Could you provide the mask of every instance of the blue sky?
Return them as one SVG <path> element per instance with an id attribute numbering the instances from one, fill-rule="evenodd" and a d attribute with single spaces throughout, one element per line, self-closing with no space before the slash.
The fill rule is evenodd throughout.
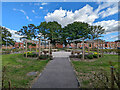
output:
<path id="1" fill-rule="evenodd" d="M 20 36 L 16 35 L 15 32 L 16 31 L 20 30 L 22 27 L 23 26 L 30 24 L 32 24 L 39 25 L 41 22 L 46 21 L 56 21 L 62 25 L 63 27 L 70 23 L 71 23 L 75 21 L 80 21 L 87 22 L 92 25 L 99 25 L 103 26 L 106 30 L 107 31 L 106 34 L 102 35 L 105 37 L 103 39 L 107 41 L 113 41 L 118 39 L 118 29 L 117 31 L 118 23 L 118 9 L 117 2 L 113 3 L 109 2 L 104 3 L 102 2 L 64 2 L 49 2 L 45 3 L 39 2 L 2 2 L 2 26 L 4 26 L 8 28 L 13 35 L 13 38 L 18 41 L 19 41 Z"/>

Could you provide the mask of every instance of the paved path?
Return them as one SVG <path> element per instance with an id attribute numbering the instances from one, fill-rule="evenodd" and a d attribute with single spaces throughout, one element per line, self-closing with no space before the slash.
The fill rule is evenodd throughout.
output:
<path id="1" fill-rule="evenodd" d="M 71 56 L 71 52 L 60 51 L 58 52 L 52 52 L 53 57 L 69 57 L 70 54 Z"/>
<path id="2" fill-rule="evenodd" d="M 41 74 L 37 81 L 32 85 L 32 88 L 78 88 L 78 84 L 77 80 L 73 67 L 72 67 L 70 62 L 69 61 L 68 56 L 64 57 L 60 57 L 60 53 L 57 55 L 59 55 L 58 57 L 54 57 L 54 59 L 49 62 L 44 70 Z"/>

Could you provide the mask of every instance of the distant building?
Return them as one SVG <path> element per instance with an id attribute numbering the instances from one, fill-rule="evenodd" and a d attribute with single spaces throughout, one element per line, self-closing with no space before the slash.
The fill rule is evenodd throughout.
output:
<path id="1" fill-rule="evenodd" d="M 20 42 L 15 42 L 15 43 L 14 47 L 17 48 L 23 48 L 24 46 L 24 44 Z"/>

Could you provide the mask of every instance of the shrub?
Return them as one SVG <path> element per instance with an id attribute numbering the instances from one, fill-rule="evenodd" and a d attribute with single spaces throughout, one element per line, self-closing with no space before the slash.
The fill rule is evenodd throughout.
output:
<path id="1" fill-rule="evenodd" d="M 27 57 L 37 57 L 39 55 L 33 52 L 27 52 Z M 26 56 L 26 52 L 25 51 L 24 56 Z"/>
<path id="2" fill-rule="evenodd" d="M 94 52 L 94 54 L 99 54 L 96 52 Z"/>
<path id="3" fill-rule="evenodd" d="M 88 59 L 87 58 L 88 55 L 85 55 L 84 58 L 84 59 Z"/>
<path id="4" fill-rule="evenodd" d="M 99 56 L 100 57 L 101 57 L 100 53 Z"/>
<path id="5" fill-rule="evenodd" d="M 78 58 L 82 58 L 82 55 L 78 55 Z"/>
<path id="6" fill-rule="evenodd" d="M 49 59 L 52 60 L 54 58 L 52 56 L 46 55 L 42 55 L 38 57 L 38 59 L 43 60 Z"/>
<path id="7" fill-rule="evenodd" d="M 88 60 L 89 59 L 93 59 L 93 55 L 87 55 Z"/>
<path id="8" fill-rule="evenodd" d="M 97 54 L 94 54 L 93 57 L 96 58 L 97 58 Z"/>
<path id="9" fill-rule="evenodd" d="M 75 55 L 71 55 L 68 57 L 73 58 L 75 57 Z"/>

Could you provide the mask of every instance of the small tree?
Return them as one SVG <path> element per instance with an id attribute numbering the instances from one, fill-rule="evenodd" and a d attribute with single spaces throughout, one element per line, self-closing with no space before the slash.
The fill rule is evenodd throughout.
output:
<path id="1" fill-rule="evenodd" d="M 22 39 L 27 39 L 31 40 L 33 37 L 35 39 L 37 34 L 36 27 L 34 24 L 30 24 L 27 26 L 23 26 L 22 29 L 19 30 L 16 34 L 23 36 L 24 37 L 19 38 Z"/>
<path id="2" fill-rule="evenodd" d="M 12 35 L 8 30 L 7 28 L 0 26 L 0 33 L 2 36 L 2 45 L 7 45 L 5 44 L 10 45 L 14 45 L 15 41 L 11 38 L 12 36 Z M 7 43 L 6 44 L 6 42 L 7 42 Z"/>
<path id="3" fill-rule="evenodd" d="M 103 27 L 99 26 L 90 26 L 89 29 L 90 29 L 89 38 L 93 40 L 97 38 L 101 37 L 101 36 L 105 31 L 105 29 Z M 92 42 L 92 48 L 94 48 L 94 44 Z"/>

